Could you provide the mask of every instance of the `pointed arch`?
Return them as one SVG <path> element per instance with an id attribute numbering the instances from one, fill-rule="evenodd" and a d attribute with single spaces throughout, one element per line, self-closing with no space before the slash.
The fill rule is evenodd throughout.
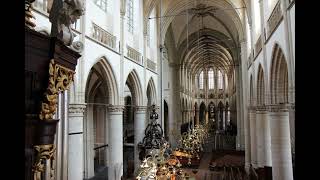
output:
<path id="1" fill-rule="evenodd" d="M 141 82 L 139 77 L 138 74 L 134 68 L 129 74 L 127 77 L 126 82 L 132 94 L 132 99 L 135 106 L 139 106 L 143 104 L 143 102 L 142 98 L 143 98 Z"/>
<path id="2" fill-rule="evenodd" d="M 118 88 L 113 70 L 106 57 L 103 56 L 92 66 L 88 76 L 87 79 L 85 91 L 85 102 L 90 102 L 94 100 L 92 99 L 100 86 L 102 86 L 103 90 L 102 90 L 105 97 L 107 97 L 101 102 L 108 104 L 117 104 L 119 103 L 118 96 L 119 98 L 118 92 Z"/>
<path id="3" fill-rule="evenodd" d="M 84 164 L 85 178 L 90 178 L 94 176 L 95 165 L 94 160 L 94 151 L 92 147 L 103 144 L 106 144 L 108 140 L 107 133 L 109 130 L 109 124 L 106 120 L 108 116 L 108 112 L 106 108 L 100 105 L 108 105 L 110 104 L 115 105 L 119 104 L 119 100 L 118 89 L 115 76 L 111 66 L 108 61 L 106 57 L 100 57 L 97 61 L 91 68 L 87 77 L 86 76 L 85 94 L 84 99 L 87 104 L 85 111 L 85 115 L 83 123 L 84 129 L 83 135 L 84 137 L 84 145 L 85 149 L 84 158 L 85 163 Z M 89 138 L 93 140 L 88 141 Z M 102 162 L 102 164 L 106 162 Z"/>
<path id="4" fill-rule="evenodd" d="M 254 98 L 253 93 L 253 77 L 251 73 L 250 78 L 250 86 L 249 84 L 250 89 L 249 94 L 250 92 L 249 96 L 249 100 L 250 102 L 249 103 L 252 107 Z"/>
<path id="5" fill-rule="evenodd" d="M 206 107 L 205 103 L 202 101 L 200 105 L 199 112 L 199 120 L 200 124 L 204 124 L 205 123 L 205 119 Z"/>
<path id="6" fill-rule="evenodd" d="M 148 106 L 154 104 L 156 104 L 157 98 L 156 88 L 153 78 L 151 77 L 148 82 L 147 88 L 146 92 L 148 100 Z"/>
<path id="7" fill-rule="evenodd" d="M 270 86 L 271 100 L 271 104 L 287 103 L 288 101 L 288 69 L 287 62 L 286 60 L 283 52 L 279 45 L 276 43 L 273 48 L 270 73 Z"/>
<path id="8" fill-rule="evenodd" d="M 260 105 L 264 105 L 265 103 L 265 84 L 264 75 L 264 71 L 261 64 L 260 63 L 258 69 L 257 86 L 257 104 Z"/>

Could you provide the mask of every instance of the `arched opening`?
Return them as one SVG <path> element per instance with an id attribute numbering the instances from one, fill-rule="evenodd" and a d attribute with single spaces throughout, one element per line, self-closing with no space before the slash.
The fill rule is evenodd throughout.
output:
<path id="1" fill-rule="evenodd" d="M 169 140 L 169 126 L 168 111 L 168 105 L 165 99 L 164 101 L 164 127 L 165 139 L 168 140 Z"/>
<path id="2" fill-rule="evenodd" d="M 287 63 L 285 59 L 285 57 L 281 49 L 278 45 L 275 45 L 272 58 L 271 71 L 271 104 L 280 104 L 288 103 L 288 70 Z"/>
<path id="3" fill-rule="evenodd" d="M 209 121 L 213 123 L 214 125 L 215 121 L 215 116 L 214 118 L 215 114 L 215 106 L 213 102 L 211 101 L 209 104 L 209 109 L 208 107 L 209 111 L 208 109 L 209 113 Z"/>
<path id="4" fill-rule="evenodd" d="M 225 126 L 228 127 L 226 126 L 230 125 L 230 109 L 229 104 L 230 103 L 226 102 L 225 110 L 226 116 L 225 114 L 226 118 L 225 116 L 226 120 L 226 122 Z"/>
<path id="5" fill-rule="evenodd" d="M 126 123 L 124 118 L 123 121 L 123 136 L 128 136 L 123 143 L 123 178 L 132 178 L 134 175 L 135 164 L 139 164 L 138 150 L 136 145 L 142 140 L 142 136 L 144 135 L 144 132 L 135 132 L 142 127 L 138 126 L 144 126 L 145 122 L 145 117 L 142 119 L 137 119 L 136 115 L 136 111 L 135 107 L 141 106 L 142 99 L 141 101 L 142 93 L 141 86 L 139 78 L 136 71 L 132 70 L 127 77 L 124 92 L 124 97 L 131 96 L 131 104 L 126 104 L 124 112 L 131 112 L 132 118 L 128 121 Z"/>
<path id="6" fill-rule="evenodd" d="M 251 74 L 250 79 L 250 89 L 249 94 L 250 92 L 249 97 L 249 105 L 253 106 L 254 101 L 253 103 L 254 98 L 253 93 L 253 78 Z"/>
<path id="7" fill-rule="evenodd" d="M 195 102 L 194 107 L 194 113 L 195 111 L 194 116 L 194 123 L 195 125 L 199 125 L 199 118 L 198 120 L 199 116 L 199 110 L 197 102 Z"/>
<path id="8" fill-rule="evenodd" d="M 200 124 L 205 124 L 205 117 L 206 111 L 206 107 L 204 102 L 203 101 L 200 105 L 199 120 Z"/>
<path id="9" fill-rule="evenodd" d="M 124 143 L 123 150 L 123 170 L 124 168 L 123 175 L 125 177 L 129 177 L 133 174 L 134 170 L 134 151 L 133 147 L 134 141 L 134 111 L 133 107 L 134 105 L 132 99 L 132 95 L 127 85 L 125 87 L 125 95 L 124 102 L 125 106 L 123 114 L 123 145 Z"/>
<path id="10" fill-rule="evenodd" d="M 106 178 L 108 174 L 108 154 L 109 150 L 108 147 L 109 141 L 108 137 L 109 129 L 108 112 L 107 108 L 109 104 L 114 104 L 116 99 L 114 96 L 117 96 L 117 85 L 116 85 L 112 70 L 106 59 L 103 58 L 95 64 L 91 69 L 88 76 L 86 85 L 85 100 L 87 107 L 85 112 L 84 129 L 84 178 L 90 178 L 96 176 L 101 176 Z"/>
<path id="11" fill-rule="evenodd" d="M 260 63 L 258 73 L 257 90 L 257 104 L 261 106 L 261 105 L 265 105 L 265 90 L 264 77 L 264 73 L 261 65 Z"/>
<path id="12" fill-rule="evenodd" d="M 277 43 L 273 49 L 272 59 L 271 64 L 270 84 L 271 98 L 271 105 L 270 119 L 271 141 L 272 163 L 272 168 L 279 171 L 273 171 L 273 179 L 277 179 L 283 177 L 287 177 L 287 179 L 293 179 L 293 173 L 294 151 L 294 136 L 291 135 L 294 130 L 294 124 L 293 119 L 290 118 L 289 110 L 287 106 L 288 102 L 288 69 L 286 60 L 283 52 Z M 282 161 L 278 161 L 278 159 L 282 159 Z"/>

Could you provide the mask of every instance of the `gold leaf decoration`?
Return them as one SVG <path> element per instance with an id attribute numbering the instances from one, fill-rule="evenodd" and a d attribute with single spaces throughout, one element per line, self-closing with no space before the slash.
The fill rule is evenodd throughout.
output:
<path id="1" fill-rule="evenodd" d="M 47 90 L 45 93 L 45 98 L 41 105 L 41 110 L 39 116 L 40 120 L 47 120 L 52 119 L 57 107 L 58 95 L 61 91 L 63 91 L 68 90 L 70 85 L 73 80 L 74 75 L 75 73 L 74 71 L 55 63 L 53 59 L 50 61 L 49 68 L 49 82 Z"/>
<path id="2" fill-rule="evenodd" d="M 46 145 L 38 145 L 34 146 L 34 147 L 37 152 L 36 160 L 34 165 L 33 168 L 34 175 L 33 173 L 34 180 L 40 180 L 41 178 L 41 173 L 45 171 L 45 166 L 46 160 L 51 159 L 53 162 L 54 158 L 54 153 L 56 148 L 55 147 L 53 144 L 48 144 Z M 53 170 L 53 168 L 49 168 L 51 169 L 52 172 Z"/>

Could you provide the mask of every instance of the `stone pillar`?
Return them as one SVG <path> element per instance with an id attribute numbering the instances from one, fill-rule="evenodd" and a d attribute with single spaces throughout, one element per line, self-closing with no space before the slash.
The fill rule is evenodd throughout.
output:
<path id="1" fill-rule="evenodd" d="M 84 156 L 83 152 L 84 148 L 83 143 L 83 123 L 84 113 L 86 106 L 85 104 L 69 104 L 69 121 L 68 119 L 69 125 L 69 142 L 68 163 L 69 161 L 68 170 L 68 180 L 76 180 L 83 179 L 84 163 L 83 165 L 84 159 L 83 161 Z"/>
<path id="2" fill-rule="evenodd" d="M 225 130 L 228 124 L 229 117 L 228 114 L 229 109 L 227 106 L 225 109 Z"/>
<path id="3" fill-rule="evenodd" d="M 87 104 L 86 109 L 86 119 L 84 123 L 84 158 L 85 156 L 84 165 L 84 170 L 85 174 L 84 175 L 84 179 L 89 179 L 94 176 L 94 152 L 93 147 L 94 149 L 94 144 L 93 129 L 94 131 L 93 122 L 93 113 L 94 105 L 90 104 Z"/>
<path id="4" fill-rule="evenodd" d="M 120 179 L 123 174 L 123 116 L 122 118 L 123 114 L 124 107 L 122 106 L 116 105 L 114 106 L 112 105 L 108 107 L 109 121 L 109 160 L 108 179 Z"/>
<path id="5" fill-rule="evenodd" d="M 120 95 L 119 93 L 120 99 L 120 104 L 124 104 L 124 85 L 126 80 L 124 78 L 124 57 L 125 39 L 124 35 L 125 31 L 125 26 L 124 21 L 125 23 L 126 5 L 126 0 L 121 0 L 120 3 L 120 47 L 119 51 L 120 55 L 120 84 L 119 89 Z"/>
<path id="6" fill-rule="evenodd" d="M 69 138 L 69 134 L 68 129 L 69 131 L 68 114 L 68 103 L 69 105 L 68 98 L 69 100 L 68 91 L 64 91 L 64 92 L 59 94 L 58 97 L 58 101 L 56 115 L 55 113 L 54 119 L 59 119 L 57 126 L 55 138 L 56 154 L 55 159 L 56 167 L 55 171 L 56 175 L 55 177 L 58 179 L 62 180 L 66 180 L 68 175 L 67 169 L 68 167 L 68 152 L 69 146 L 68 148 L 69 142 L 68 144 Z"/>
<path id="7" fill-rule="evenodd" d="M 288 108 L 284 105 L 270 105 L 270 118 L 271 140 L 272 163 L 272 170 L 273 180 L 293 180 L 292 158 L 291 153 L 290 135 L 289 116 Z"/>
<path id="8" fill-rule="evenodd" d="M 257 107 L 256 112 L 256 139 L 257 147 L 256 145 L 257 153 L 257 164 L 258 168 L 263 168 L 265 164 L 265 152 L 264 144 L 265 146 L 264 139 L 264 134 L 265 136 L 264 130 L 265 132 L 264 125 L 264 121 L 265 121 L 262 113 L 266 114 L 265 110 L 263 113 L 263 109 L 259 107 Z"/>
<path id="9" fill-rule="evenodd" d="M 262 128 L 264 129 L 263 134 L 263 140 L 264 146 L 263 144 L 264 152 L 264 166 L 266 166 L 271 167 L 272 165 L 271 147 L 271 136 L 270 123 L 270 119 L 269 114 L 266 109 L 266 107 L 262 107 L 261 109 L 260 107 L 260 116 L 262 123 Z"/>
<path id="10" fill-rule="evenodd" d="M 205 113 L 205 124 L 208 124 L 209 120 L 208 119 L 208 110 L 206 108 Z"/>
<path id="11" fill-rule="evenodd" d="M 226 110 L 225 112 L 226 108 L 223 108 L 223 120 L 222 118 L 223 126 L 223 130 L 226 130 Z"/>
<path id="12" fill-rule="evenodd" d="M 248 173 L 249 171 L 249 170 L 251 162 L 251 147 L 250 130 L 250 113 L 252 110 L 251 111 L 249 106 L 248 111 L 248 119 L 244 121 L 245 123 L 245 128 L 244 126 L 245 132 L 245 168 Z"/>
<path id="13" fill-rule="evenodd" d="M 251 107 L 249 114 L 250 130 L 250 134 L 251 156 L 251 163 L 254 168 L 257 168 L 257 152 L 256 129 L 256 115 L 255 108 L 253 107 Z"/>
<path id="14" fill-rule="evenodd" d="M 135 172 L 138 168 L 140 163 L 139 157 L 139 153 L 138 144 L 140 141 L 141 143 L 144 136 L 144 132 L 146 128 L 145 118 L 146 116 L 147 107 L 143 106 L 138 106 L 136 107 L 135 108 L 134 128 L 134 156 Z"/>

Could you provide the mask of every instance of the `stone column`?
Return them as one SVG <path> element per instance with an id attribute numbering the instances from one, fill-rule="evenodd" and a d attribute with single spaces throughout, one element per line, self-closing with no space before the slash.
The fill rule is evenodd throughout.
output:
<path id="1" fill-rule="evenodd" d="M 223 130 L 226 130 L 226 111 L 225 113 L 226 108 L 223 108 L 223 120 L 222 118 L 223 126 Z"/>
<path id="2" fill-rule="evenodd" d="M 205 124 L 208 124 L 209 120 L 208 119 L 208 110 L 206 108 L 205 113 Z"/>
<path id="3" fill-rule="evenodd" d="M 263 168 L 265 164 L 265 157 L 264 138 L 265 133 L 263 132 L 265 131 L 264 126 L 264 121 L 265 121 L 262 113 L 266 114 L 265 110 L 263 113 L 263 109 L 259 107 L 257 107 L 256 112 L 256 139 L 257 147 L 256 145 L 257 153 L 257 164 L 258 168 Z"/>
<path id="4" fill-rule="evenodd" d="M 123 116 L 123 112 L 124 108 L 123 106 L 115 105 L 116 106 L 112 105 L 108 107 L 109 121 L 109 153 L 109 160 L 108 179 L 120 179 L 123 174 Z"/>
<path id="5" fill-rule="evenodd" d="M 245 147 L 245 168 L 248 173 L 249 171 L 249 170 L 251 162 L 251 147 L 250 130 L 250 113 L 251 111 L 249 106 L 248 111 L 248 119 L 244 121 L 245 123 L 245 142 L 246 140 Z"/>
<path id="6" fill-rule="evenodd" d="M 229 120 L 228 112 L 229 110 L 227 106 L 225 109 L 225 130 L 228 124 L 228 118 Z"/>
<path id="7" fill-rule="evenodd" d="M 76 180 L 83 179 L 84 164 L 82 163 L 84 162 L 83 157 L 84 157 L 83 150 L 84 150 L 83 143 L 83 123 L 84 113 L 86 106 L 85 104 L 69 104 L 69 121 L 68 119 L 69 125 L 69 142 L 68 163 L 69 161 L 68 170 L 68 180 Z"/>
<path id="8" fill-rule="evenodd" d="M 58 97 L 58 101 L 56 115 L 55 113 L 54 119 L 59 119 L 56 132 L 55 139 L 56 152 L 55 159 L 56 167 L 55 172 L 56 178 L 62 180 L 66 180 L 68 175 L 67 169 L 68 167 L 68 148 L 69 142 L 68 144 L 69 139 L 68 134 L 69 127 L 68 118 L 68 103 L 69 105 L 68 98 L 68 91 L 64 91 L 64 92 L 59 94 Z"/>
<path id="9" fill-rule="evenodd" d="M 250 110 L 249 114 L 250 130 L 250 134 L 251 156 L 251 163 L 254 168 L 257 168 L 257 152 L 256 129 L 256 116 L 255 107 L 251 107 Z"/>
<path id="10" fill-rule="evenodd" d="M 143 106 L 138 106 L 136 107 L 135 108 L 134 128 L 134 156 L 135 172 L 138 168 L 140 163 L 139 157 L 139 153 L 138 144 L 140 141 L 141 143 L 144 136 L 144 132 L 146 128 L 145 118 L 146 116 L 147 107 Z"/>
<path id="11" fill-rule="evenodd" d="M 270 105 L 270 118 L 271 140 L 272 163 L 272 170 L 273 180 L 293 180 L 292 158 L 291 153 L 290 135 L 289 116 L 288 108 L 283 104 L 281 105 Z"/>
<path id="12" fill-rule="evenodd" d="M 263 144 L 264 152 L 264 166 L 266 166 L 271 167 L 272 165 L 271 147 L 271 140 L 270 119 L 269 114 L 267 111 L 266 107 L 265 106 L 260 108 L 260 117 L 262 122 L 263 134 L 263 140 L 264 146 Z"/>
<path id="13" fill-rule="evenodd" d="M 125 26 L 124 21 L 125 23 L 126 5 L 126 0 L 121 0 L 120 3 L 120 47 L 119 51 L 120 55 L 120 84 L 119 88 L 120 96 L 120 104 L 124 104 L 124 85 L 126 80 L 123 78 L 125 78 L 123 74 L 124 74 L 124 57 L 125 39 L 125 29 L 124 31 Z"/>
<path id="14" fill-rule="evenodd" d="M 87 104 L 86 109 L 86 118 L 84 122 L 84 158 L 85 156 L 84 165 L 84 173 L 85 171 L 84 177 L 85 179 L 89 179 L 94 176 L 94 149 L 93 151 L 94 146 L 94 142 L 93 129 L 94 131 L 93 122 L 94 121 L 93 119 L 94 115 L 93 114 L 94 105 L 90 104 Z"/>

